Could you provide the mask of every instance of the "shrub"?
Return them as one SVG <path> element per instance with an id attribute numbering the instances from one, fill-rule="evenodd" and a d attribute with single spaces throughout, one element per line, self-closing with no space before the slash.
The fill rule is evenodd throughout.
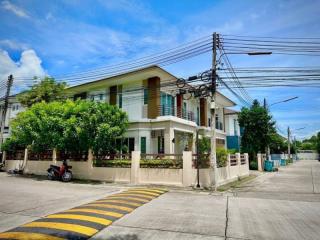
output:
<path id="1" fill-rule="evenodd" d="M 250 162 L 249 166 L 250 170 L 258 170 L 258 165 L 257 161 L 250 161 Z"/>
<path id="2" fill-rule="evenodd" d="M 227 164 L 227 159 L 228 151 L 226 149 L 222 148 L 217 148 L 216 152 L 217 160 L 217 167 L 225 167 Z"/>
<path id="3" fill-rule="evenodd" d="M 236 149 L 229 149 L 227 150 L 229 154 L 234 154 L 238 152 L 240 152 Z"/>
<path id="4" fill-rule="evenodd" d="M 171 159 L 159 159 L 147 160 L 141 159 L 140 162 L 140 167 L 143 168 L 172 168 L 176 169 L 178 168 L 182 168 L 182 162 L 181 160 Z M 131 166 L 131 160 L 125 159 L 115 159 L 113 160 L 97 160 L 94 162 L 94 166 L 97 167 L 112 167 L 117 168 L 115 167 L 124 168 L 130 168 Z"/>

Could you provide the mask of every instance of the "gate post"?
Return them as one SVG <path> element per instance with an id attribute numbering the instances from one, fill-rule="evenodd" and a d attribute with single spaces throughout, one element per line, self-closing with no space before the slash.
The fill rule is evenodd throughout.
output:
<path id="1" fill-rule="evenodd" d="M 131 165 L 130 182 L 132 184 L 137 184 L 139 183 L 140 173 L 140 157 L 141 159 L 140 151 L 132 151 L 131 154 Z"/>
<path id="2" fill-rule="evenodd" d="M 183 186 L 187 187 L 192 185 L 193 184 L 192 169 L 192 152 L 190 151 L 184 151 L 183 154 L 183 169 L 182 176 L 183 174 L 182 182 Z"/>

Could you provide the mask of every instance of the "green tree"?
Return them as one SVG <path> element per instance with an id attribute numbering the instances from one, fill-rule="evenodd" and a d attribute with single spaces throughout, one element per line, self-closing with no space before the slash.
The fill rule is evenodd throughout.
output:
<path id="1" fill-rule="evenodd" d="M 264 152 L 267 145 L 271 143 L 272 139 L 272 135 L 276 133 L 274 125 L 276 124 L 272 119 L 272 117 L 266 109 L 260 105 L 258 101 L 254 99 L 253 105 L 249 108 L 243 108 L 239 114 L 238 122 L 240 126 L 244 129 L 241 142 L 241 152 L 248 152 L 251 160 L 256 159 L 256 154 L 259 152 Z"/>
<path id="2" fill-rule="evenodd" d="M 67 84 L 63 83 L 59 83 L 54 80 L 55 79 L 48 77 L 46 77 L 37 84 L 33 85 L 31 89 L 23 93 L 18 95 L 18 99 L 21 104 L 25 106 L 29 107 L 36 103 L 43 102 L 41 101 L 47 102 L 58 101 L 64 99 L 64 90 Z"/>
<path id="3" fill-rule="evenodd" d="M 320 132 L 317 133 L 317 138 L 316 149 L 319 154 L 320 154 Z"/>
<path id="4" fill-rule="evenodd" d="M 128 122 L 127 114 L 117 107 L 104 103 L 81 100 L 74 101 L 68 100 L 64 102 L 52 102 L 48 103 L 42 102 L 33 105 L 25 111 L 18 114 L 17 118 L 12 122 L 12 135 L 11 139 L 18 141 L 20 145 L 27 146 L 32 146 L 33 150 L 40 151 L 48 148 L 52 149 L 65 150 L 71 152 L 80 152 L 87 151 L 90 147 L 94 152 L 96 156 L 99 156 L 111 152 L 114 146 L 114 139 L 120 136 L 125 132 Z"/>
<path id="5" fill-rule="evenodd" d="M 270 144 L 269 145 L 271 154 L 272 153 L 276 153 L 278 154 L 286 151 L 287 149 L 287 143 L 285 142 L 285 138 L 281 136 L 277 133 L 272 133 L 274 134 L 270 134 L 271 140 Z"/>

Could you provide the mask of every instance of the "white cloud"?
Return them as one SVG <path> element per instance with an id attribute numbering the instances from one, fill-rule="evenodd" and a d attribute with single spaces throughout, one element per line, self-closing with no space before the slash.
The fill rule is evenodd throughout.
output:
<path id="1" fill-rule="evenodd" d="M 1 4 L 2 8 L 6 9 L 6 10 L 10 11 L 19 17 L 25 18 L 29 18 L 30 17 L 27 12 L 23 9 L 17 6 L 6 0 L 4 1 L 2 1 Z"/>
<path id="2" fill-rule="evenodd" d="M 54 20 L 52 21 L 56 20 L 54 16 L 51 12 L 48 12 L 45 17 L 45 18 L 47 21 Z"/>
<path id="3" fill-rule="evenodd" d="M 16 62 L 10 57 L 7 51 L 0 50 L 0 82 L 2 83 L 7 80 L 8 77 L 11 73 L 14 77 L 14 90 L 20 89 L 32 83 L 31 80 L 27 80 L 26 78 L 32 79 L 34 77 L 43 77 L 47 74 L 41 65 L 41 59 L 39 58 L 34 50 L 30 49 L 31 50 L 24 50 L 21 54 L 20 60 Z M 1 90 L 0 92 L 1 96 L 3 94 Z"/>
<path id="4" fill-rule="evenodd" d="M 20 43 L 12 40 L 6 39 L 2 39 L 4 40 L 0 40 L 0 47 L 7 48 L 14 50 L 25 50 L 27 49 L 27 45 L 23 43 Z"/>

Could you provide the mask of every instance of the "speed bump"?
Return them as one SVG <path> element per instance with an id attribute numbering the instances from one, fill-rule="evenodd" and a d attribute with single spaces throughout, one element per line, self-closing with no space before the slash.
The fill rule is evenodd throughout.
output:
<path id="1" fill-rule="evenodd" d="M 69 239 L 84 240 L 91 237 L 120 218 L 161 195 L 167 191 L 165 189 L 151 188 L 137 188 L 114 194 L 106 197 L 68 210 L 58 213 L 52 214 L 34 221 L 2 233 L 0 233 L 0 239 L 13 239 L 22 240 L 37 239 L 56 240 Z"/>

